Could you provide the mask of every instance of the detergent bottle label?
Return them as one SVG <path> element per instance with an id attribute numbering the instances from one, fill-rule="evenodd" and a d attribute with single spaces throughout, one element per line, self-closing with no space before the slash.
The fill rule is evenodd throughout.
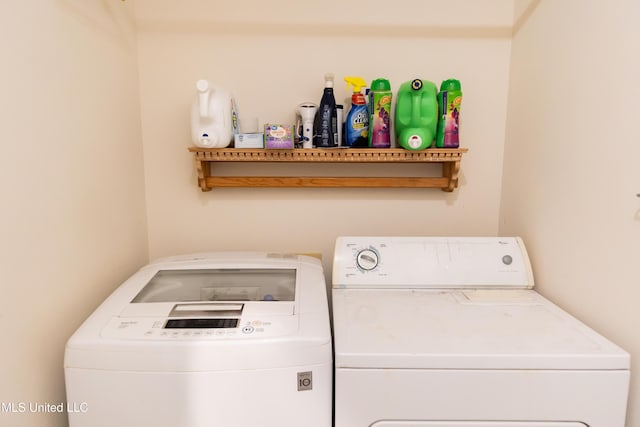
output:
<path id="1" fill-rule="evenodd" d="M 366 105 L 353 105 L 347 116 L 345 130 L 345 141 L 347 146 L 352 147 L 367 147 L 367 140 L 369 129 L 369 120 L 368 111 Z"/>
<path id="2" fill-rule="evenodd" d="M 459 147 L 459 120 L 460 108 L 462 97 L 459 92 L 443 92 L 443 105 L 446 106 L 446 110 L 443 114 L 442 118 L 443 122 L 443 133 L 442 146 L 446 148 L 455 148 Z"/>
<path id="3" fill-rule="evenodd" d="M 370 146 L 373 148 L 389 148 L 391 143 L 390 134 L 390 114 L 391 110 L 392 96 L 390 92 L 384 93 L 374 93 L 371 100 L 370 137 Z"/>

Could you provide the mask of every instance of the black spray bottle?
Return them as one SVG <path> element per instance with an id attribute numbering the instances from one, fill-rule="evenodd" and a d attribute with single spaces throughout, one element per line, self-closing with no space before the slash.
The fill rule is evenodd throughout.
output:
<path id="1" fill-rule="evenodd" d="M 334 75 L 328 72 L 325 76 L 325 86 L 318 110 L 315 117 L 314 124 L 314 132 L 313 141 L 315 147 L 322 148 L 335 147 L 339 145 L 337 134 L 337 122 L 336 103 L 333 91 L 334 83 Z"/>

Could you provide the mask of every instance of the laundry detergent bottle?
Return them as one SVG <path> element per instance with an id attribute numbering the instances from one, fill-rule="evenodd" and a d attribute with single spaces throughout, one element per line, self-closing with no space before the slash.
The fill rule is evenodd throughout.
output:
<path id="1" fill-rule="evenodd" d="M 344 77 L 349 86 L 353 86 L 352 103 L 351 107 L 347 115 L 345 123 L 345 143 L 347 147 L 362 148 L 367 147 L 368 143 L 369 119 L 367 104 L 364 96 L 361 92 L 361 89 L 366 86 L 366 82 L 361 77 Z"/>
<path id="2" fill-rule="evenodd" d="M 449 79 L 442 82 L 438 96 L 438 104 L 440 113 L 437 132 L 436 143 L 436 147 L 441 148 L 459 148 L 459 122 L 460 110 L 462 99 L 462 94 L 460 81 L 453 79 Z"/>
<path id="3" fill-rule="evenodd" d="M 438 116 L 437 89 L 435 84 L 429 81 L 417 79 L 403 83 L 399 88 L 395 113 L 395 127 L 397 142 L 401 147 L 410 150 L 420 150 L 429 148 L 432 144 L 436 135 L 436 128 Z"/>
<path id="4" fill-rule="evenodd" d="M 391 145 L 391 135 L 390 131 L 391 123 L 391 113 L 392 95 L 390 83 L 387 79 L 380 78 L 372 81 L 369 96 L 369 112 L 370 116 L 369 123 L 369 131 L 368 146 L 374 148 L 389 148 Z"/>
<path id="5" fill-rule="evenodd" d="M 228 146 L 234 138 L 234 134 L 236 127 L 233 123 L 237 121 L 237 114 L 234 103 L 233 98 L 229 92 L 219 88 L 212 87 L 207 80 L 198 80 L 196 83 L 197 97 L 192 105 L 191 116 L 192 140 L 193 144 L 198 147 L 209 148 L 223 148 Z"/>
<path id="6" fill-rule="evenodd" d="M 313 142 L 316 147 L 323 148 L 335 147 L 339 145 L 337 134 L 337 108 L 333 90 L 334 84 L 334 75 L 328 72 L 325 76 L 325 85 L 322 97 L 314 121 L 314 129 Z"/>

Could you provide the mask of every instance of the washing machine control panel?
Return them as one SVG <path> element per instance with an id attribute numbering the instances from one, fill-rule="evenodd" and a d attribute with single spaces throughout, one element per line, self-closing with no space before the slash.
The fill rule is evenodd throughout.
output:
<path id="1" fill-rule="evenodd" d="M 177 319 L 133 317 L 114 317 L 100 333 L 103 338 L 121 339 L 170 340 L 196 340 L 245 339 L 265 338 L 289 335 L 295 332 L 297 328 L 297 316 L 289 316 L 277 319 L 267 318 L 189 319 Z"/>
<path id="2" fill-rule="evenodd" d="M 339 237 L 336 242 L 333 269 L 333 288 L 406 287 L 410 288 L 475 287 L 504 287 L 527 288 L 533 287 L 533 279 L 526 252 L 521 240 L 517 238 L 479 237 Z"/>

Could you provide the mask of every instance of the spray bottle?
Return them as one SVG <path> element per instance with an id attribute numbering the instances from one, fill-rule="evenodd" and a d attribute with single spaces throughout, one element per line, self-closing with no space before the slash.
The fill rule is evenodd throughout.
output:
<path id="1" fill-rule="evenodd" d="M 462 96 L 460 81 L 453 79 L 449 79 L 442 82 L 438 96 L 438 105 L 440 113 L 437 130 L 436 143 L 437 148 L 459 148 L 459 118 Z"/>
<path id="2" fill-rule="evenodd" d="M 325 76 L 325 87 L 323 93 L 314 122 L 313 131 L 314 129 L 313 142 L 316 147 L 322 148 L 335 147 L 339 145 L 337 138 L 337 122 L 336 103 L 333 91 L 334 83 L 334 75 L 328 72 Z"/>
<path id="3" fill-rule="evenodd" d="M 361 93 L 361 89 L 366 86 L 366 82 L 361 77 L 344 77 L 349 86 L 353 86 L 352 105 L 347 115 L 345 125 L 345 142 L 347 147 L 358 147 L 360 148 L 367 147 L 368 142 L 369 120 L 367 105 L 364 95 Z"/>
<path id="4" fill-rule="evenodd" d="M 373 80 L 369 94 L 370 100 L 369 104 L 370 114 L 369 124 L 370 128 L 368 142 L 369 147 L 376 148 L 389 148 L 391 144 L 391 135 L 390 131 L 391 123 L 391 114 L 392 94 L 389 80 L 380 78 Z"/>

